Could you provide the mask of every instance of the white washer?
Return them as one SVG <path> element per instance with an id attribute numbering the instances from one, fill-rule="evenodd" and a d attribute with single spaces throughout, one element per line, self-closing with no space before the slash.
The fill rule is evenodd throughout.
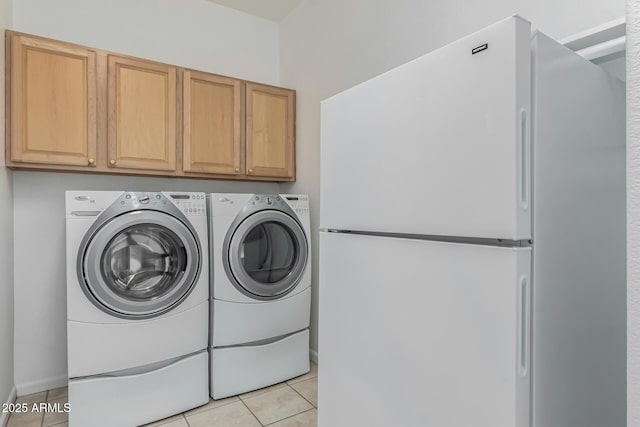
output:
<path id="1" fill-rule="evenodd" d="M 67 285 L 67 337 L 70 415 L 70 427 L 97 426 L 127 426 L 144 424 L 204 404 L 208 401 L 208 260 L 206 203 L 204 193 L 166 192 L 68 191 L 66 195 Z"/>
<path id="2" fill-rule="evenodd" d="M 309 333 L 311 290 L 311 258 L 309 204 L 307 195 L 265 194 L 207 194 L 207 203 L 210 221 L 211 289 L 211 331 L 210 342 L 211 368 L 210 391 L 213 398 L 218 399 L 265 387 L 309 372 Z"/>

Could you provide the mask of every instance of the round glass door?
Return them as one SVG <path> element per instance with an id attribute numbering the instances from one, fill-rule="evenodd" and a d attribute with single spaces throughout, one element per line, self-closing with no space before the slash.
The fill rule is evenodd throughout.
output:
<path id="1" fill-rule="evenodd" d="M 185 272 L 187 263 L 184 246 L 175 233 L 163 226 L 152 224 L 139 224 L 120 231 L 106 246 L 102 256 L 101 271 L 102 278 L 113 293 L 132 301 L 143 301 L 160 297 L 168 293 Z"/>
<path id="2" fill-rule="evenodd" d="M 83 272 L 85 291 L 99 308 L 122 317 L 153 317 L 169 311 L 185 298 L 192 289 L 200 269 L 200 253 L 197 241 L 187 227 L 180 221 L 168 215 L 153 211 L 138 211 L 125 214 L 114 219 L 98 230 L 87 246 L 83 264 Z"/>
<path id="3" fill-rule="evenodd" d="M 260 211 L 240 223 L 229 242 L 228 255 L 228 264 L 230 268 L 232 281 L 240 291 L 257 299 L 268 299 L 280 297 L 292 290 L 299 281 L 306 265 L 308 252 L 306 237 L 301 227 L 293 218 L 279 211 Z"/>

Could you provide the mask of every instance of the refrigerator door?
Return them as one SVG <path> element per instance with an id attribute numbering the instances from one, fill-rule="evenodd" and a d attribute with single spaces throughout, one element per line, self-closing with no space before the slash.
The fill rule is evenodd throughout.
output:
<path id="1" fill-rule="evenodd" d="M 534 62 L 533 73 L 535 117 L 534 143 L 534 194 L 536 206 L 533 218 L 535 250 L 534 262 L 533 363 L 533 427 L 597 427 L 626 425 L 626 266 L 625 103 L 624 84 L 543 34 L 534 36 Z"/>
<path id="2" fill-rule="evenodd" d="M 529 309 L 531 248 L 513 248 L 482 246 L 374 236 L 320 232 L 319 381 L 319 427 L 345 427 L 356 426 L 379 427 L 469 426 L 480 427 L 526 427 L 529 420 Z"/>
<path id="3" fill-rule="evenodd" d="M 448 45 L 323 101 L 321 108 L 321 228 L 333 229 L 524 240 L 530 237 L 529 129 L 530 79 L 530 24 L 519 17 L 512 17 Z"/>

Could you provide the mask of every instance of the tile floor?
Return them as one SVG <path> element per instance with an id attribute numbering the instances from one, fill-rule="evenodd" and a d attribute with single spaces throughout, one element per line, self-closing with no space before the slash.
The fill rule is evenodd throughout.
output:
<path id="1" fill-rule="evenodd" d="M 24 413 L 12 413 L 8 422 L 7 427 L 47 427 L 51 426 L 60 427 L 67 427 L 68 414 L 63 412 L 28 412 Z M 63 409 L 64 404 L 68 402 L 68 392 L 67 387 L 60 388 L 36 393 L 20 397 L 16 399 L 16 404 L 27 404 L 29 408 L 38 403 L 57 403 L 59 408 Z"/>
<path id="2" fill-rule="evenodd" d="M 209 402 L 205 405 L 175 416 L 146 425 L 145 427 L 244 427 L 317 427 L 317 365 L 311 363 L 311 372 L 288 381 L 238 396 Z M 7 427 L 67 427 L 67 413 L 39 413 L 15 413 L 11 415 Z M 19 397 L 15 403 L 26 403 L 30 405 L 39 402 L 59 403 L 62 405 L 67 402 L 67 387 Z"/>

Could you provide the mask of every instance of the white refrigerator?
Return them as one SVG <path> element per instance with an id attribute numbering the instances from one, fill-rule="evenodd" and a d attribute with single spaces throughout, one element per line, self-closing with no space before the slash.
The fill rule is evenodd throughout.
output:
<path id="1" fill-rule="evenodd" d="M 624 84 L 543 34 L 531 31 L 531 24 L 515 15 L 325 100 L 321 107 L 321 166 L 319 328 L 319 427 L 606 427 L 624 426 L 626 417 L 625 170 L 625 103 Z"/>

